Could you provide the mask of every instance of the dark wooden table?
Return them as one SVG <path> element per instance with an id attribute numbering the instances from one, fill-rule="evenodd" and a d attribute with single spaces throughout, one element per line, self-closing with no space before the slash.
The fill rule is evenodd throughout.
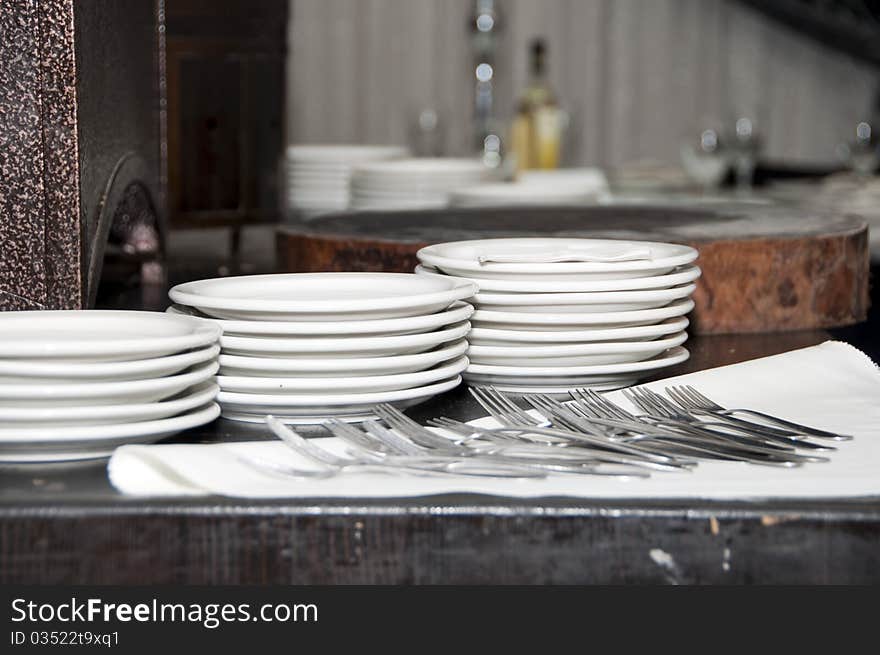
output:
<path id="1" fill-rule="evenodd" d="M 880 583 L 880 498 L 799 501 L 723 502 L 656 500 L 513 499 L 473 495 L 454 495 L 398 499 L 353 498 L 258 501 L 225 498 L 137 499 L 120 496 L 108 484 L 103 464 L 0 469 L 0 583 L 162 583 L 301 584 L 346 583 Z M 688 342 L 694 356 L 669 374 L 677 374 L 812 345 L 830 337 L 827 332 L 809 331 L 768 335 L 703 336 Z M 409 411 L 420 420 L 441 414 L 471 419 L 482 414 L 462 388 Z M 265 439 L 265 430 L 222 420 L 176 438 L 180 441 Z"/>

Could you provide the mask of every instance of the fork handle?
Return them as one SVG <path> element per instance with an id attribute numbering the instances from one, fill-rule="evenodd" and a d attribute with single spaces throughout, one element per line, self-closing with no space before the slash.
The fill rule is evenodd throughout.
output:
<path id="1" fill-rule="evenodd" d="M 823 438 L 838 440 L 851 440 L 853 436 L 835 433 L 814 428 L 793 422 L 763 413 L 756 410 L 744 409 L 727 410 L 732 414 L 743 414 L 753 416 L 761 419 L 765 421 L 787 429 L 795 431 L 800 434 Z"/>

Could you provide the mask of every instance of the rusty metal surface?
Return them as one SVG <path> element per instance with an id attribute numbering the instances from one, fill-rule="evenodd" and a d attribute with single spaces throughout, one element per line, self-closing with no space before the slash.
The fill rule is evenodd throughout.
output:
<path id="1" fill-rule="evenodd" d="M 424 245 L 445 241 L 506 236 L 574 236 L 669 241 L 691 245 L 701 252 L 697 263 L 703 272 L 694 295 L 693 332 L 704 334 L 763 332 L 840 327 L 865 320 L 869 304 L 869 254 L 866 223 L 858 217 L 812 214 L 794 209 L 759 208 L 736 206 L 707 209 L 649 206 L 474 210 L 437 210 L 420 212 L 354 213 L 328 216 L 306 224 L 282 227 L 278 233 L 278 259 L 284 271 L 355 270 L 411 271 L 416 263 L 415 252 Z"/>

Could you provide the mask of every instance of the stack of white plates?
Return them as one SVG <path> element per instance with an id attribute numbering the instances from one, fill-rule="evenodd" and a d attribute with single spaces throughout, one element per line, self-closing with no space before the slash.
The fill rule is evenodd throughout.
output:
<path id="1" fill-rule="evenodd" d="M 219 328 L 189 317 L 147 312 L 121 311 L 35 311 L 0 313 L 0 463 L 21 463 L 83 460 L 108 457 L 117 445 L 150 442 L 214 420 L 220 413 L 215 402 Z"/>
<path id="2" fill-rule="evenodd" d="M 472 159 L 438 158 L 415 158 L 364 164 L 356 167 L 351 177 L 351 208 L 359 210 L 417 209 L 441 208 L 448 205 L 450 192 L 479 183 L 487 177 L 488 171 L 480 160 Z"/>
<path id="3" fill-rule="evenodd" d="M 407 148 L 387 146 L 350 145 L 297 145 L 286 148 L 286 165 L 288 206 L 292 209 L 312 213 L 345 210 L 349 203 L 349 181 L 353 166 L 365 162 L 405 157 L 408 153 Z"/>
<path id="4" fill-rule="evenodd" d="M 373 417 L 372 406 L 388 402 L 405 408 L 457 386 L 468 363 L 465 353 L 473 306 L 460 301 L 473 295 L 476 287 L 467 281 L 389 273 L 318 273 L 231 277 L 187 283 L 171 289 L 170 296 L 177 304 L 167 311 L 204 316 L 222 328 L 218 400 L 225 418 L 261 423 L 269 413 L 286 422 L 305 425 L 318 424 L 333 416 L 353 422 Z"/>
<path id="5" fill-rule="evenodd" d="M 687 360 L 685 315 L 694 307 L 691 297 L 701 270 L 691 263 L 698 257 L 695 249 L 686 246 L 663 243 L 595 239 L 525 238 L 466 241 L 438 244 L 420 250 L 418 274 L 435 279 L 450 277 L 472 281 L 480 289 L 472 301 L 476 306 L 468 354 L 471 363 L 463 375 L 471 385 L 492 385 L 507 391 L 560 393 L 576 387 L 614 388 L 626 386 L 658 370 Z"/>

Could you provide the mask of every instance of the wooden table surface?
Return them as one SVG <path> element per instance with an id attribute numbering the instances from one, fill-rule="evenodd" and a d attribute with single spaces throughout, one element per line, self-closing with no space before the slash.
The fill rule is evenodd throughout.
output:
<path id="1" fill-rule="evenodd" d="M 373 500 L 365 498 L 256 501 L 224 498 L 152 499 L 122 497 L 109 486 L 103 465 L 0 468 L 0 583 L 169 583 L 294 584 L 367 583 L 770 583 L 880 583 L 880 499 L 788 501 L 783 499 L 759 503 L 658 500 L 515 499 L 472 495 Z M 702 336 L 688 342 L 693 358 L 667 374 L 678 374 L 812 345 L 830 338 L 827 332 L 807 331 L 768 335 Z M 416 407 L 408 412 L 420 420 L 444 414 L 468 419 L 483 415 L 462 388 Z M 265 439 L 265 430 L 219 419 L 207 427 L 178 436 L 177 441 Z"/>

